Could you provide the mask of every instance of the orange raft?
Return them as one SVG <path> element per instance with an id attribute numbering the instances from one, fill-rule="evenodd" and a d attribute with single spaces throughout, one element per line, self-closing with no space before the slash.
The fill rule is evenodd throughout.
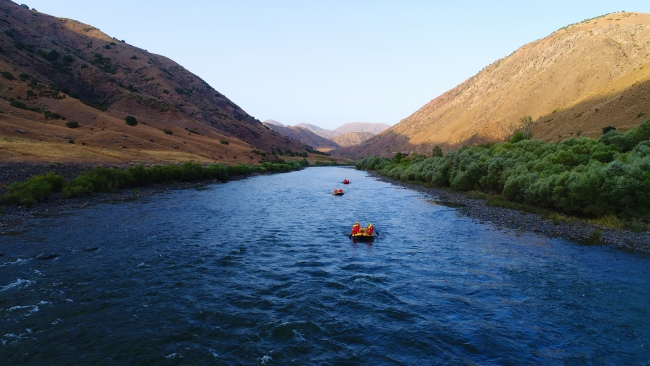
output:
<path id="1" fill-rule="evenodd" d="M 350 184 L 350 181 L 348 179 L 344 179 L 342 183 L 345 184 Z"/>
<path id="2" fill-rule="evenodd" d="M 335 189 L 332 193 L 333 195 L 337 195 L 340 196 L 344 194 L 342 189 Z"/>
<path id="3" fill-rule="evenodd" d="M 370 233 L 369 233 L 367 228 L 362 226 L 359 230 L 359 232 L 355 234 L 351 233 L 350 233 L 349 237 L 355 240 L 362 241 L 370 241 L 374 240 L 375 236 L 374 234 L 374 230 Z"/>

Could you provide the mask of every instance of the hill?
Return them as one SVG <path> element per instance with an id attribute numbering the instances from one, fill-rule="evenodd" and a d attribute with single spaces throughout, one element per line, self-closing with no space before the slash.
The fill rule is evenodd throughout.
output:
<path id="1" fill-rule="evenodd" d="M 205 160 L 232 163 L 257 161 L 261 152 L 274 148 L 305 152 L 305 146 L 269 129 L 203 80 L 168 58 L 148 52 L 110 37 L 94 27 L 74 20 L 54 17 L 25 8 L 7 0 L 0 0 L 0 111 L 0 135 L 6 137 L 0 141 L 0 161 L 54 160 L 61 161 L 152 161 Z M 126 115 L 134 116 L 139 123 L 135 127 L 124 124 Z M 78 122 L 79 128 L 67 128 L 66 122 Z"/>
<path id="2" fill-rule="evenodd" d="M 302 123 L 295 126 L 310 130 L 318 135 L 331 140 L 336 137 L 351 132 L 369 132 L 373 134 L 379 133 L 389 128 L 389 125 L 382 123 L 351 122 L 353 123 L 347 123 L 333 130 L 324 129 L 314 125 Z"/>
<path id="3" fill-rule="evenodd" d="M 310 146 L 317 150 L 328 151 L 340 147 L 339 145 L 325 138 L 320 136 L 309 130 L 304 128 L 292 126 L 286 126 L 279 123 L 269 123 L 268 120 L 263 122 L 266 125 L 272 130 L 290 138 L 298 141 L 303 144 Z"/>
<path id="4" fill-rule="evenodd" d="M 327 139 L 331 139 L 339 134 L 331 130 L 321 128 L 317 126 L 310 124 L 305 123 L 301 123 L 296 125 L 294 126 L 296 127 L 303 128 L 308 130 L 318 135 Z"/>
<path id="5" fill-rule="evenodd" d="M 262 122 L 265 124 L 267 124 L 281 126 L 285 127 L 285 125 L 277 121 L 270 119 L 268 119 Z"/>
<path id="6" fill-rule="evenodd" d="M 332 141 L 342 147 L 346 147 L 355 145 L 359 145 L 375 135 L 371 132 L 348 132 L 333 138 Z"/>
<path id="7" fill-rule="evenodd" d="M 506 140 L 518 126 L 520 119 L 526 116 L 532 116 L 534 138 L 546 141 L 557 141 L 573 136 L 598 137 L 604 127 L 612 126 L 624 131 L 639 123 L 650 114 L 650 14 L 621 12 L 595 18 L 567 26 L 540 40 L 527 44 L 508 56 L 491 64 L 458 86 L 434 99 L 398 124 L 358 146 L 339 149 L 333 153 L 351 157 L 374 155 L 390 156 L 398 151 L 429 153 L 436 144 L 446 150 L 464 145 Z"/>
<path id="8" fill-rule="evenodd" d="M 391 127 L 390 125 L 383 123 L 377 123 L 355 122 L 347 123 L 335 129 L 334 132 L 340 134 L 344 134 L 352 132 L 368 132 L 374 134 L 378 134 Z"/>

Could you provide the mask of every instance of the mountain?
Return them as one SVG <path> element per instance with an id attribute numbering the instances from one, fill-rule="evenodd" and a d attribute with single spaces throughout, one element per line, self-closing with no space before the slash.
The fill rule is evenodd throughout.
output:
<path id="1" fill-rule="evenodd" d="M 429 153 L 436 144 L 446 150 L 464 145 L 505 140 L 519 127 L 521 117 L 531 116 L 533 121 L 533 137 L 546 141 L 557 141 L 573 136 L 599 137 L 604 127 L 613 126 L 621 130 L 629 129 L 650 115 L 650 14 L 620 12 L 587 20 L 567 26 L 540 40 L 527 44 L 510 55 L 491 64 L 458 86 L 434 99 L 398 124 L 358 146 L 343 148 L 333 152 L 344 156 L 357 157 L 377 154 L 389 156 L 399 151 Z"/>
<path id="2" fill-rule="evenodd" d="M 277 121 L 270 119 L 266 119 L 268 120 L 263 121 L 263 124 L 268 124 L 273 125 L 282 126 L 284 127 L 285 125 Z"/>
<path id="3" fill-rule="evenodd" d="M 267 121 L 262 122 L 270 128 L 270 129 L 301 143 L 312 147 L 317 150 L 328 151 L 340 147 L 339 145 L 327 139 L 316 134 L 310 130 L 301 127 L 291 126 L 286 126 L 279 123 L 274 124 Z"/>
<path id="4" fill-rule="evenodd" d="M 355 122 L 347 123 L 335 129 L 334 132 L 341 134 L 345 134 L 351 132 L 369 132 L 373 134 L 378 134 L 391 127 L 390 125 L 383 123 L 375 123 Z"/>
<path id="5" fill-rule="evenodd" d="M 348 132 L 333 138 L 332 141 L 342 147 L 346 147 L 355 145 L 359 145 L 375 135 L 374 133 L 370 132 Z"/>
<path id="6" fill-rule="evenodd" d="M 352 122 L 354 123 L 347 123 L 332 131 L 333 130 L 324 129 L 314 125 L 303 123 L 296 125 L 296 127 L 304 128 L 309 130 L 320 136 L 324 137 L 331 140 L 336 137 L 351 132 L 369 132 L 377 134 L 391 127 L 388 124 L 380 123 Z"/>
<path id="7" fill-rule="evenodd" d="M 203 80 L 169 59 L 110 37 L 94 27 L 74 20 L 49 16 L 5 0 L 0 0 L 0 111 L 0 135 L 12 138 L 0 140 L 1 159 L 21 161 L 31 159 L 112 161 L 155 160 L 206 160 L 230 163 L 249 162 L 260 158 L 259 151 L 270 151 L 272 147 L 304 152 L 305 146 L 269 129 Z M 125 124 L 126 115 L 134 116 L 140 123 L 132 127 Z M 66 128 L 66 122 L 78 122 L 79 128 Z"/>
<path id="8" fill-rule="evenodd" d="M 306 129 L 318 135 L 327 139 L 331 139 L 340 134 L 333 131 L 321 128 L 317 126 L 309 124 L 303 123 L 301 123 L 294 126 Z"/>

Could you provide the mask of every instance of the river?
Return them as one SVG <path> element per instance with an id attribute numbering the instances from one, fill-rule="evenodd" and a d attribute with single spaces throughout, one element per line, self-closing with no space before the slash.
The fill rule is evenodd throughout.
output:
<path id="1" fill-rule="evenodd" d="M 370 178 L 365 172 L 346 168 L 329 167 L 253 177 L 197 189 L 177 190 L 133 201 L 96 205 L 28 220 L 0 234 L 0 341 L 1 364 L 115 364 L 304 365 L 567 364 L 571 365 L 650 364 L 650 256 L 601 246 L 592 246 L 510 230 L 504 230 L 460 216 L 455 209 L 433 203 L 425 194 Z M 373 243 L 354 243 L 347 235 L 353 222 L 373 223 L 380 235 Z M 57 254 L 55 259 L 36 259 L 37 254 Z M 333 188 L 344 188 L 344 196 L 330 195 Z M 352 181 L 347 187 L 339 183 L 346 177 Z"/>

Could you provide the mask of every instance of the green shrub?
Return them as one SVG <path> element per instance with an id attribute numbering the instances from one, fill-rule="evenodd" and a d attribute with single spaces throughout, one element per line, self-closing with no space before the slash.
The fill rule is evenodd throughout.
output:
<path id="1" fill-rule="evenodd" d="M 1 73 L 4 78 L 10 80 L 14 80 L 15 78 L 12 73 L 5 71 L 4 71 Z"/>
<path id="2" fill-rule="evenodd" d="M 130 126 L 136 126 L 138 122 L 136 118 L 133 116 L 129 116 L 131 115 L 125 117 L 125 123 Z"/>
<path id="3" fill-rule="evenodd" d="M 60 175 L 56 175 L 51 172 L 45 175 L 37 175 L 23 182 L 12 183 L 7 189 L 7 193 L 1 196 L 0 197 L 0 204 L 26 205 L 30 206 L 40 201 L 42 201 L 50 197 L 53 193 L 60 192 L 63 186 L 63 180 Z"/>
<path id="4" fill-rule="evenodd" d="M 616 130 L 616 128 L 612 126 L 607 126 L 602 129 L 603 133 L 603 135 L 608 133 L 608 132 Z"/>
<path id="5" fill-rule="evenodd" d="M 168 135 L 173 135 L 173 132 L 171 130 L 167 129 L 163 129 L 163 132 Z"/>
<path id="6" fill-rule="evenodd" d="M 70 121 L 66 122 L 66 127 L 71 128 L 77 128 L 79 127 L 79 123 L 75 121 Z"/>
<path id="7" fill-rule="evenodd" d="M 27 107 L 25 103 L 16 101 L 12 101 L 10 104 L 10 106 L 22 109 L 27 109 Z"/>
<path id="8" fill-rule="evenodd" d="M 229 142 L 224 140 L 220 140 L 220 143 L 225 145 L 229 145 Z"/>
<path id="9" fill-rule="evenodd" d="M 31 78 L 30 77 L 29 75 L 25 73 L 21 73 L 20 75 L 19 73 L 19 78 L 23 81 L 25 81 Z"/>
<path id="10" fill-rule="evenodd" d="M 65 119 L 66 118 L 57 113 L 54 113 L 50 111 L 46 111 L 42 113 L 44 113 L 44 117 L 47 119 Z"/>

